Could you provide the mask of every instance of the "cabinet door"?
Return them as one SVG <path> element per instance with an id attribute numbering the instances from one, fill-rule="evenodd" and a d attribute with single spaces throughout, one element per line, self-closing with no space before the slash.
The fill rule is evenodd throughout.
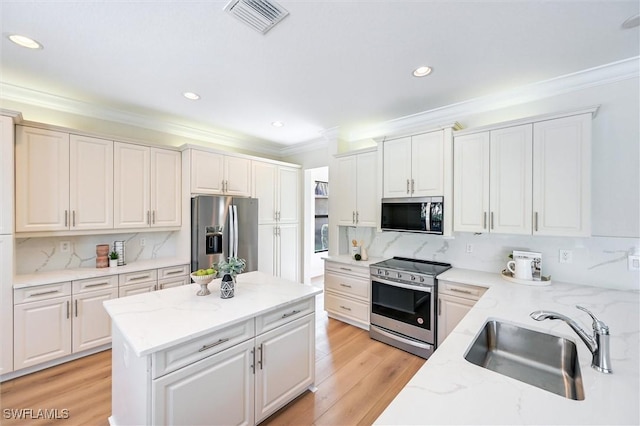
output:
<path id="1" fill-rule="evenodd" d="M 69 192 L 70 228 L 75 230 L 98 229 L 113 229 L 113 172 L 114 168 L 113 157 L 113 141 L 76 135 L 70 135 L 70 149 L 69 153 L 70 163 Z"/>
<path id="2" fill-rule="evenodd" d="M 407 197 L 411 195 L 411 136 L 399 139 L 385 142 L 383 146 L 383 198 L 403 197 Z"/>
<path id="3" fill-rule="evenodd" d="M 150 182 L 150 193 L 151 227 L 175 227 L 181 225 L 182 198 L 181 169 L 181 156 L 180 152 L 162 149 L 150 148 L 150 171 L 151 175 Z"/>
<path id="4" fill-rule="evenodd" d="M 256 358 L 256 386 L 255 409 L 256 423 L 261 421 L 301 393 L 315 381 L 315 315 L 311 314 L 256 337 L 255 344 L 257 349 Z"/>
<path id="5" fill-rule="evenodd" d="M 51 231 L 68 229 L 69 219 L 69 134 L 21 126 L 16 126 L 15 162 L 16 232 Z"/>
<path id="6" fill-rule="evenodd" d="M 300 174 L 299 169 L 291 168 L 279 167 L 278 172 L 278 213 L 279 211 L 278 220 L 282 223 L 299 223 L 300 192 Z"/>
<path id="7" fill-rule="evenodd" d="M 533 128 L 533 189 L 534 235 L 590 236 L 590 211 L 591 207 L 590 188 L 591 144 L 591 113 L 536 123 Z"/>
<path id="8" fill-rule="evenodd" d="M 377 227 L 379 206 L 380 202 L 377 191 L 377 152 L 369 152 L 371 153 L 358 154 L 356 158 L 356 168 L 357 172 L 356 183 L 356 219 L 357 225 L 375 227 Z M 341 186 L 344 181 L 339 181 Z"/>
<path id="9" fill-rule="evenodd" d="M 297 282 L 299 281 L 299 261 L 300 257 L 298 224 L 282 224 L 278 226 L 278 232 L 276 268 L 279 277 Z"/>
<path id="10" fill-rule="evenodd" d="M 454 143 L 454 221 L 454 232 L 488 232 L 489 196 L 489 186 L 490 136 L 489 132 L 480 133 L 460 136 L 455 138 Z"/>
<path id="11" fill-rule="evenodd" d="M 13 256 L 13 235 L 0 235 L 0 284 L 0 324 L 0 375 L 13 371 L 13 307 L 12 286 L 14 257 Z"/>
<path id="12" fill-rule="evenodd" d="M 254 425 L 254 390 L 253 357 L 254 339 L 235 346 L 152 381 L 152 415 L 151 424 L 164 425 Z"/>
<path id="13" fill-rule="evenodd" d="M 222 194 L 223 190 L 224 170 L 224 156 L 220 154 L 195 150 L 191 150 L 191 192 L 194 194 Z"/>
<path id="14" fill-rule="evenodd" d="M 253 161 L 252 166 L 253 188 L 253 196 L 259 200 L 258 224 L 272 224 L 276 222 L 277 203 L 277 189 L 278 167 L 273 164 Z"/>
<path id="15" fill-rule="evenodd" d="M 490 211 L 489 224 L 490 232 L 495 233 L 520 234 L 530 235 L 532 224 L 532 124 L 519 126 L 496 130 L 490 132 Z"/>
<path id="16" fill-rule="evenodd" d="M 444 196 L 444 131 L 438 131 L 429 133 L 417 135 L 411 138 L 411 170 L 412 174 L 411 189 L 411 196 L 415 197 L 430 196 Z"/>
<path id="17" fill-rule="evenodd" d="M 356 199 L 357 192 L 356 188 L 357 176 L 357 165 L 355 156 L 342 157 L 337 159 L 336 174 L 335 179 L 331 176 L 332 182 L 337 182 L 332 187 L 332 193 L 335 194 L 335 202 L 337 206 L 333 211 L 335 210 L 338 216 L 337 219 L 339 225 L 355 225 Z M 334 199 L 332 196 L 332 204 Z"/>
<path id="18" fill-rule="evenodd" d="M 150 223 L 150 161 L 150 151 L 148 147 L 130 144 L 114 142 L 114 228 L 141 228 L 148 227 Z"/>
<path id="19" fill-rule="evenodd" d="M 267 274 L 275 276 L 276 272 L 275 265 L 277 256 L 275 251 L 276 249 L 276 237 L 277 227 L 274 225 L 258 225 L 258 249 L 260 254 L 258 260 L 258 270 Z"/>
<path id="20" fill-rule="evenodd" d="M 104 301 L 117 298 L 118 294 L 118 288 L 111 288 L 109 289 L 94 291 L 74 296 L 72 301 L 73 305 L 72 334 L 72 351 L 77 352 L 110 343 L 111 341 L 111 319 L 102 305 Z"/>
<path id="21" fill-rule="evenodd" d="M 251 161 L 247 159 L 238 157 L 224 156 L 225 184 L 225 195 L 250 197 L 251 192 Z"/>
<path id="22" fill-rule="evenodd" d="M 439 305 L 438 316 L 438 337 L 437 335 L 438 345 L 442 344 L 445 339 L 470 310 L 475 305 L 476 301 L 448 295 L 441 294 L 438 301 Z"/>
<path id="23" fill-rule="evenodd" d="M 62 298 L 56 298 L 16 305 L 14 307 L 14 370 L 31 366 L 62 357 L 71 353 L 71 304 L 69 296 Z"/>
<path id="24" fill-rule="evenodd" d="M 15 143 L 14 138 L 14 125 L 12 117 L 0 116 L 0 235 L 5 234 L 13 234 L 14 230 L 14 147 Z"/>

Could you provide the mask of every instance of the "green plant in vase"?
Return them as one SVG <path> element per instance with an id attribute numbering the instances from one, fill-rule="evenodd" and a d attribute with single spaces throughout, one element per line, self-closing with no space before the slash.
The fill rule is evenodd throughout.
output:
<path id="1" fill-rule="evenodd" d="M 222 273 L 221 287 L 220 285 L 221 298 L 230 298 L 234 297 L 235 289 L 235 277 L 245 269 L 246 265 L 246 260 L 234 257 L 229 257 L 226 262 L 225 260 L 218 262 L 217 269 Z"/>

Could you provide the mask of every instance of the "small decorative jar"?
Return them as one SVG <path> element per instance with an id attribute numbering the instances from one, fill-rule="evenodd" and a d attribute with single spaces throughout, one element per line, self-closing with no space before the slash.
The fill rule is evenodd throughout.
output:
<path id="1" fill-rule="evenodd" d="M 233 298 L 235 290 L 235 275 L 230 273 L 225 273 L 222 278 L 220 288 L 220 297 L 224 299 Z"/>

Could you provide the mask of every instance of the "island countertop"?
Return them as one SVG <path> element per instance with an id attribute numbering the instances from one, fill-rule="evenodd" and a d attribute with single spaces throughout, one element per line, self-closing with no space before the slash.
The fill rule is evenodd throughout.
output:
<path id="1" fill-rule="evenodd" d="M 624 291 L 554 282 L 550 286 L 539 287 L 516 284 L 501 279 L 499 274 L 454 269 L 439 275 L 439 279 L 485 286 L 488 290 L 380 416 L 374 424 L 546 424 L 640 424 L 640 318 L 640 293 L 632 291 Z M 488 319 L 496 319 L 573 340 L 577 347 L 585 395 L 584 401 L 574 401 L 480 367 L 465 360 L 466 351 Z M 528 316 L 532 311 L 541 309 L 559 312 L 575 320 L 590 334 L 592 321 L 587 314 L 575 308 L 578 304 L 583 305 L 609 326 L 611 335 L 611 358 L 613 374 L 602 374 L 591 368 L 591 354 L 587 347 L 563 321 L 535 321 Z"/>
<path id="2" fill-rule="evenodd" d="M 196 296 L 199 285 L 193 284 L 105 301 L 104 305 L 113 322 L 121 332 L 137 356 L 144 356 L 206 334 L 288 304 L 314 296 L 322 292 L 321 289 L 297 283 L 259 272 L 249 272 L 238 275 L 235 291 L 235 297 L 223 300 L 219 295 L 220 278 L 209 283 L 210 296 Z"/>

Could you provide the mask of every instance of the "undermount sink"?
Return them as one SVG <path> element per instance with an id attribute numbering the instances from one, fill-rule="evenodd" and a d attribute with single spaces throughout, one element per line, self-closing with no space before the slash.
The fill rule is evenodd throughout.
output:
<path id="1" fill-rule="evenodd" d="M 479 366 L 573 400 L 584 400 L 584 392 L 576 345 L 570 340 L 521 327 L 511 323 L 492 320 L 488 320 L 465 355 L 465 359 L 470 362 Z"/>

